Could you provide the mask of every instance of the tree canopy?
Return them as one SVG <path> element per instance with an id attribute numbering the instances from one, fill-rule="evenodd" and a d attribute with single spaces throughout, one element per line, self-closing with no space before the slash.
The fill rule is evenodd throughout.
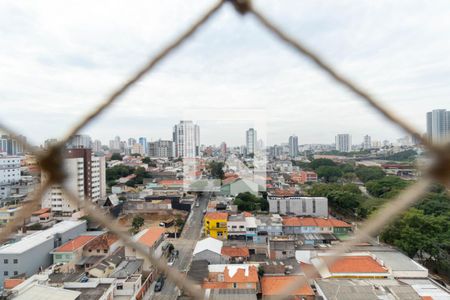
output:
<path id="1" fill-rule="evenodd" d="M 334 182 L 338 181 L 338 179 L 342 177 L 343 173 L 341 169 L 337 166 L 333 166 L 323 165 L 316 169 L 317 174 L 319 178 L 321 178 L 326 182 Z"/>
<path id="2" fill-rule="evenodd" d="M 383 178 L 385 175 L 384 171 L 380 168 L 378 167 L 374 167 L 358 166 L 355 171 L 356 175 L 361 181 L 365 183 L 372 180 L 377 180 Z"/>
<path id="3" fill-rule="evenodd" d="M 401 179 L 401 178 L 394 176 L 387 176 L 377 180 L 372 180 L 366 183 L 366 187 L 368 192 L 373 196 L 383 198 L 389 198 L 393 197 L 399 193 L 402 189 L 406 188 L 409 184 L 409 182 Z"/>
<path id="4" fill-rule="evenodd" d="M 261 210 L 264 211 L 268 211 L 269 209 L 269 205 L 267 200 L 261 197 L 258 197 L 253 194 L 249 192 L 244 192 L 246 193 L 241 193 L 237 195 L 234 201 L 234 204 L 238 206 L 238 210 L 241 211 L 257 211 Z"/>
<path id="5" fill-rule="evenodd" d="M 111 160 L 118 160 L 122 161 L 122 157 L 120 153 L 113 153 L 111 157 Z"/>

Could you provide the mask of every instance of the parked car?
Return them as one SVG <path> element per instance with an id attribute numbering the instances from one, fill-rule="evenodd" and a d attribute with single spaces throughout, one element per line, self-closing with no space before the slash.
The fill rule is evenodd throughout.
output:
<path id="1" fill-rule="evenodd" d="M 157 279 L 154 289 L 155 292 L 160 292 L 162 289 L 164 285 L 165 278 L 162 275 Z"/>

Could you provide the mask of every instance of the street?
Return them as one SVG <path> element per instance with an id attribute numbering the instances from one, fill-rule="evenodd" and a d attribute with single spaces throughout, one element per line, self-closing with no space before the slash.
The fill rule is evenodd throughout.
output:
<path id="1" fill-rule="evenodd" d="M 193 250 L 200 236 L 202 228 L 203 212 L 207 207 L 211 195 L 209 193 L 205 193 L 196 200 L 200 203 L 199 207 L 193 206 L 192 210 L 188 218 L 181 234 L 180 238 L 169 240 L 174 244 L 175 249 L 179 250 L 179 256 L 175 261 L 173 267 L 182 272 L 186 272 L 192 258 Z M 170 300 L 178 298 L 178 289 L 171 281 L 166 280 L 162 290 L 159 292 L 154 293 L 154 287 L 155 283 L 154 281 L 143 299 L 159 299 Z"/>

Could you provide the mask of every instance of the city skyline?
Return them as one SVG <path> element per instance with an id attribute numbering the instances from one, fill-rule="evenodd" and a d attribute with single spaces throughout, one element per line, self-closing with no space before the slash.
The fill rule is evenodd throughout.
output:
<path id="1" fill-rule="evenodd" d="M 112 131 L 121 136 L 170 137 L 170 128 L 175 120 L 182 119 L 185 109 L 208 108 L 220 110 L 226 108 L 255 108 L 267 110 L 267 139 L 270 144 L 282 143 L 286 138 L 283 133 L 294 132 L 306 143 L 326 143 L 334 138 L 336 132 L 351 132 L 356 137 L 368 134 L 375 138 L 392 140 L 404 134 L 345 90 L 337 86 L 308 62 L 280 44 L 257 25 L 252 18 L 241 18 L 228 6 L 202 30 L 122 99 L 85 130 L 93 136 L 106 141 Z M 199 0 L 190 5 L 180 2 L 176 18 L 165 18 L 172 4 L 160 3 L 141 3 L 128 8 L 112 3 L 106 15 L 102 4 L 69 4 L 25 4 L 7 1 L 2 3 L 0 30 L 4 35 L 0 49 L 2 103 L 1 120 L 36 143 L 48 137 L 58 137 L 101 100 L 163 44 L 187 26 L 211 2 Z M 425 113 L 436 108 L 446 108 L 450 93 L 445 80 L 450 61 L 447 55 L 449 46 L 444 37 L 450 26 L 443 3 L 430 5 L 410 0 L 407 12 L 402 4 L 387 2 L 389 15 L 382 4 L 362 1 L 351 5 L 351 11 L 342 3 L 327 4 L 326 9 L 318 3 L 289 1 L 282 4 L 259 0 L 257 4 L 277 23 L 297 38 L 302 39 L 345 74 L 358 82 L 422 132 L 426 131 Z M 232 144 L 240 144 L 242 130 L 252 125 L 242 125 L 202 132 L 205 144 L 219 144 L 222 139 Z M 86 18 L 85 11 L 96 18 Z M 142 133 L 142 128 L 149 128 L 148 133 Z M 431 24 L 428 15 L 434 15 Z M 193 120 L 201 125 L 203 120 Z M 51 13 L 56 8 L 59 14 Z"/>

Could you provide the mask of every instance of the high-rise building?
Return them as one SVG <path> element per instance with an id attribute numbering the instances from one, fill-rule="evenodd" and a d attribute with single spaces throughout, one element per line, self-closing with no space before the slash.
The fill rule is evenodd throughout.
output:
<path id="1" fill-rule="evenodd" d="M 289 156 L 293 158 L 298 156 L 298 137 L 295 135 L 293 135 L 289 137 Z"/>
<path id="2" fill-rule="evenodd" d="M 139 140 L 139 144 L 142 145 L 144 155 L 148 155 L 148 148 L 147 139 L 144 137 L 140 137 Z"/>
<path id="3" fill-rule="evenodd" d="M 12 156 L 24 153 L 24 149 L 22 144 L 20 143 L 26 143 L 26 137 L 21 135 L 20 135 L 15 138 L 11 137 L 8 135 L 1 135 L 0 138 L 0 154 L 8 155 L 12 155 Z"/>
<path id="4" fill-rule="evenodd" d="M 337 134 L 335 139 L 336 149 L 337 151 L 342 152 L 350 152 L 351 150 L 352 143 L 351 140 L 351 135 L 349 134 Z"/>
<path id="5" fill-rule="evenodd" d="M 68 142 L 67 143 L 67 148 L 79 148 L 92 149 L 92 141 L 90 136 L 81 134 L 77 134 L 77 135 L 72 136 Z"/>
<path id="6" fill-rule="evenodd" d="M 224 142 L 222 142 L 220 146 L 220 152 L 222 156 L 226 156 L 227 152 L 227 144 Z"/>
<path id="7" fill-rule="evenodd" d="M 92 148 L 94 153 L 100 152 L 104 149 L 102 149 L 102 144 L 100 140 L 95 140 L 92 145 Z"/>
<path id="8" fill-rule="evenodd" d="M 131 147 L 135 144 L 137 143 L 136 139 L 132 138 L 129 138 L 128 141 L 128 146 Z"/>
<path id="9" fill-rule="evenodd" d="M 67 149 L 65 153 L 64 166 L 67 176 L 65 183 L 66 188 L 79 197 L 80 201 L 86 201 L 97 202 L 101 199 L 106 197 L 106 190 L 105 161 L 104 157 L 92 156 L 92 149 L 75 148 L 73 149 Z M 61 217 L 68 216 L 82 208 L 79 204 L 76 205 L 70 202 L 67 196 L 64 195 L 61 185 L 54 184 L 47 192 L 42 201 L 42 207 L 51 208 L 54 214 Z M 43 174 L 44 178 L 47 174 Z"/>
<path id="10" fill-rule="evenodd" d="M 173 127 L 173 139 L 174 157 L 180 157 L 185 158 L 198 157 L 200 154 L 200 131 L 199 126 L 191 121 L 182 120 L 181 122 Z"/>
<path id="11" fill-rule="evenodd" d="M 372 148 L 372 146 L 371 137 L 369 135 L 365 135 L 364 137 L 363 144 L 363 149 L 367 150 Z"/>
<path id="12" fill-rule="evenodd" d="M 257 131 L 253 128 L 249 128 L 246 132 L 246 143 L 247 155 L 250 155 L 255 153 L 257 149 Z"/>
<path id="13" fill-rule="evenodd" d="M 437 109 L 427 113 L 427 133 L 428 139 L 434 143 L 441 144 L 450 141 L 450 112 L 445 109 Z"/>
<path id="14" fill-rule="evenodd" d="M 0 186 L 5 185 L 13 184 L 19 182 L 21 178 L 21 174 L 20 170 L 21 164 L 21 159 L 20 157 L 12 156 L 1 156 L 0 154 Z"/>
<path id="15" fill-rule="evenodd" d="M 151 157 L 165 158 L 169 158 L 173 157 L 173 142 L 169 140 L 159 140 L 157 141 L 148 143 L 148 151 L 149 151 L 148 155 Z"/>
<path id="16" fill-rule="evenodd" d="M 142 156 L 145 155 L 144 147 L 139 143 L 137 143 L 133 145 L 130 150 L 130 154 L 138 154 Z"/>

